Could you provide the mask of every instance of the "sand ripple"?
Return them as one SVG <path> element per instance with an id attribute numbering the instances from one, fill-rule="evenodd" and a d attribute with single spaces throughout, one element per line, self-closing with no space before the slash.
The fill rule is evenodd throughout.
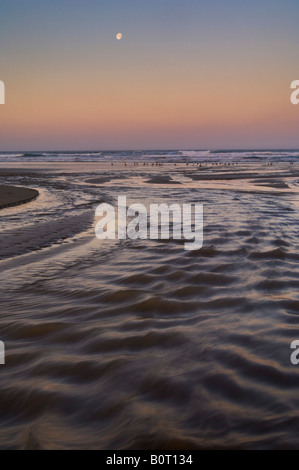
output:
<path id="1" fill-rule="evenodd" d="M 0 447 L 21 449 L 100 448 L 113 449 L 298 448 L 299 427 L 298 398 L 299 369 L 290 364 L 290 342 L 299 338 L 299 320 L 298 218 L 293 196 L 245 193 L 237 197 L 233 191 L 194 190 L 186 187 L 183 194 L 179 188 L 171 189 L 170 197 L 203 202 L 205 206 L 205 237 L 203 249 L 188 253 L 179 242 L 143 241 L 99 244 L 89 229 L 88 209 L 82 209 L 76 220 L 70 212 L 52 222 L 44 215 L 39 232 L 46 242 L 39 245 L 30 223 L 22 241 L 18 229 L 2 233 L 3 254 L 24 254 L 2 262 L 2 280 L 0 333 L 7 346 L 7 364 L 1 371 Z M 83 178 L 87 204 L 96 196 L 96 189 L 88 186 L 86 174 Z M 158 187 L 143 192 L 144 200 L 166 193 Z M 88 231 L 74 242 L 72 223 Z M 65 250 L 52 244 L 63 236 L 67 236 Z M 112 186 L 106 194 L 112 199 L 118 192 Z M 139 191 L 132 189 L 131 196 L 138 198 Z M 17 239 L 23 248 L 18 252 Z M 35 252 L 26 255 L 27 248 Z M 80 183 L 73 177 L 74 185 Z M 69 201 L 70 209 L 75 201 Z"/>

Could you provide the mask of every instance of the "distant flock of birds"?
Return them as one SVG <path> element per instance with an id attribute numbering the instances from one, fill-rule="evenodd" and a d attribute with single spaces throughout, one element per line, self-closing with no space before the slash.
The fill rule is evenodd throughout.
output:
<path id="1" fill-rule="evenodd" d="M 208 163 L 209 162 L 205 162 L 201 163 L 185 163 L 186 166 L 192 165 L 194 166 L 201 167 L 206 165 L 213 166 L 232 166 L 237 165 L 242 162 L 235 163 L 237 162 L 231 163 L 220 163 L 214 162 Z M 140 165 L 145 166 L 164 166 L 164 163 L 158 162 L 154 163 L 150 163 L 144 162 L 142 164 L 140 163 Z M 266 162 L 266 166 L 272 166 L 273 164 L 272 162 L 268 162 L 267 164 Z M 139 164 L 138 162 L 133 162 L 133 166 L 138 166 Z M 127 167 L 129 163 L 125 162 L 124 161 L 124 166 Z M 114 163 L 111 163 L 111 166 L 114 166 Z M 177 166 L 177 163 L 174 163 L 174 166 Z M 293 165 L 293 162 L 289 163 Z"/>

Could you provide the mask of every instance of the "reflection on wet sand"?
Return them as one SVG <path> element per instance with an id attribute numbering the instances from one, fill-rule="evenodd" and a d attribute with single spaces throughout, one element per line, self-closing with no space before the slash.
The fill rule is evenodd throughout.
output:
<path id="1" fill-rule="evenodd" d="M 165 164 L 161 166 L 125 164 L 115 161 L 112 167 L 110 163 L 63 163 L 25 164 L 22 169 L 15 164 L 2 164 L 0 183 L 39 189 L 40 197 L 26 205 L 0 210 L 1 304 L 0 339 L 6 344 L 6 364 L 1 371 L 0 448 L 55 449 L 65 448 L 148 449 L 254 448 L 298 448 L 299 427 L 298 396 L 299 370 L 290 363 L 290 342 L 299 337 L 298 200 L 299 167 L 285 163 L 265 164 L 207 165 Z M 115 203 L 119 194 L 126 194 L 129 203 L 140 202 L 146 206 L 152 202 L 204 204 L 204 247 L 187 253 L 180 240 L 111 240 L 99 242 L 94 235 L 94 210 L 99 202 Z"/>

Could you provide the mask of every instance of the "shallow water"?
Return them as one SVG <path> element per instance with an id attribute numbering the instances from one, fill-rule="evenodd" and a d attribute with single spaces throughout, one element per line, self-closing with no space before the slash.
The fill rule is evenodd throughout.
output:
<path id="1" fill-rule="evenodd" d="M 19 170 L 17 165 L 0 177 L 0 182 L 23 185 L 38 189 L 41 195 L 36 201 L 19 207 L 2 210 L 0 223 L 1 295 L 0 338 L 6 344 L 6 365 L 1 367 L 0 448 L 29 449 L 91 448 L 104 449 L 297 448 L 299 435 L 299 368 L 290 363 L 290 343 L 299 338 L 299 317 L 298 166 L 287 163 L 276 163 L 271 167 L 253 164 L 201 169 L 184 165 L 166 165 L 162 168 L 115 164 L 50 164 L 42 166 L 27 163 Z M 125 240 L 101 242 L 94 237 L 94 209 L 99 202 L 115 203 L 118 194 L 126 194 L 129 202 L 204 203 L 204 244 L 201 250 L 187 252 L 180 241 Z M 225 174 L 247 175 L 247 179 L 217 180 L 217 176 Z M 170 182 L 158 180 L 161 173 L 170 176 Z M 198 175 L 211 177 L 203 181 L 197 179 Z"/>

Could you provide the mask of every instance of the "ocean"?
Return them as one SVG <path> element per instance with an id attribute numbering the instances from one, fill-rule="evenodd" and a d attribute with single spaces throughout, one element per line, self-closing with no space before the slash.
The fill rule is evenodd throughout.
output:
<path id="1" fill-rule="evenodd" d="M 159 162 L 199 162 L 203 161 L 214 162 L 252 162 L 265 161 L 288 162 L 297 162 L 299 155 L 299 149 L 283 150 L 262 150 L 256 149 L 254 150 L 153 150 L 149 151 L 143 150 L 127 151 L 78 151 L 32 152 L 0 152 L 0 162 L 99 162 L 120 161 L 133 159 L 144 162 L 151 160 Z"/>

